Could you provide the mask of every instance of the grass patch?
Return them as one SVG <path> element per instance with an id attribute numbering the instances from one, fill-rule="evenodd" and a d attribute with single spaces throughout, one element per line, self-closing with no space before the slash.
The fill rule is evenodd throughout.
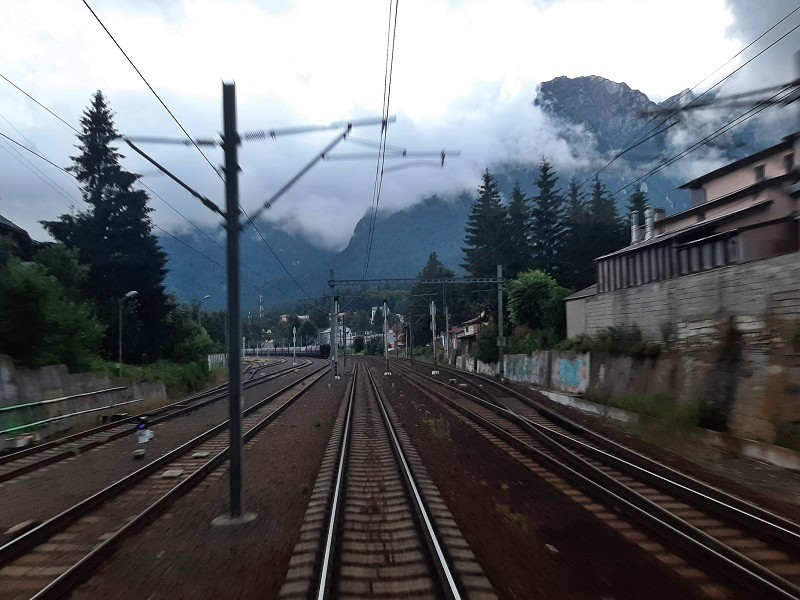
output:
<path id="1" fill-rule="evenodd" d="M 697 404 L 680 403 L 669 397 L 660 395 L 626 395 L 607 398 L 591 397 L 590 400 L 637 414 L 639 418 L 636 426 L 641 436 L 661 445 L 668 446 L 678 443 L 700 425 L 700 408 Z"/>
<path id="2" fill-rule="evenodd" d="M 122 365 L 122 377 L 137 382 L 149 382 L 162 381 L 169 397 L 180 397 L 201 390 L 213 377 L 220 376 L 217 369 L 209 373 L 206 363 L 186 363 L 182 364 L 169 361 L 160 361 L 145 365 Z M 97 361 L 92 364 L 92 371 L 105 373 L 111 376 L 117 376 L 117 367 L 115 362 Z"/>
<path id="3" fill-rule="evenodd" d="M 510 506 L 506 504 L 496 504 L 494 508 L 498 515 L 506 522 L 513 526 L 518 527 L 524 531 L 528 532 L 529 524 L 528 519 L 526 515 L 520 513 L 514 512 Z"/>
<path id="4" fill-rule="evenodd" d="M 426 427 L 433 437 L 440 439 L 444 439 L 451 440 L 451 429 L 450 422 L 445 418 L 441 416 L 435 418 L 431 417 L 429 412 L 426 411 L 422 418 L 422 422 Z"/>

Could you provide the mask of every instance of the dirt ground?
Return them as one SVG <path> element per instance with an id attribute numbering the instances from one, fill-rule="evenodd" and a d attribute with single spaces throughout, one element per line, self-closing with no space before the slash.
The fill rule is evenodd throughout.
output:
<path id="1" fill-rule="evenodd" d="M 738 456 L 718 448 L 711 447 L 690 435 L 672 435 L 649 423 L 637 424 L 624 423 L 585 413 L 553 402 L 533 388 L 513 383 L 514 388 L 546 406 L 552 410 L 603 435 L 728 492 L 755 503 L 793 521 L 800 522 L 800 473 L 776 467 L 766 463 Z"/>
<path id="2" fill-rule="evenodd" d="M 145 446 L 139 445 L 134 434 L 100 446 L 86 453 L 69 458 L 34 472 L 0 484 L 0 534 L 16 524 L 32 519 L 41 522 L 55 515 L 127 475 L 213 426 L 227 419 L 228 413 L 227 402 L 222 400 L 208 406 L 153 426 L 154 438 Z M 310 366 L 295 373 L 288 374 L 243 392 L 244 405 L 248 406 L 307 374 L 315 367 Z M 133 460 L 133 451 L 144 446 L 146 450 L 146 460 Z"/>
<path id="3" fill-rule="evenodd" d="M 312 388 L 245 447 L 243 463 L 244 481 L 244 509 L 257 515 L 252 523 L 235 527 L 211 527 L 211 520 L 227 511 L 228 495 L 227 471 L 224 467 L 178 502 L 165 514 L 143 532 L 128 540 L 94 577 L 76 590 L 71 597 L 77 599 L 183 599 L 276 598 L 283 581 L 293 549 L 298 537 L 308 501 L 337 411 L 344 394 L 346 377 L 335 383 L 326 375 L 318 385 Z"/>
<path id="4" fill-rule="evenodd" d="M 565 598 L 665 599 L 701 597 L 693 585 L 538 477 L 502 450 L 494 446 L 461 420 L 399 379 L 387 393 L 398 415 L 444 499 L 498 594 L 506 599 Z"/>

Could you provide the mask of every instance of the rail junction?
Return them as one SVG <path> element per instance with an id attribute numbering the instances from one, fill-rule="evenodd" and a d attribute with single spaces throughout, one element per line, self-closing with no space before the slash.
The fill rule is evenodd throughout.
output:
<path id="1" fill-rule="evenodd" d="M 121 597 L 428 598 L 597 597 L 800 598 L 800 527 L 793 519 L 667 465 L 654 454 L 638 452 L 555 411 L 536 391 L 441 367 L 435 377 L 428 366 L 394 358 L 387 376 L 383 359 L 353 358 L 335 381 L 329 360 L 307 357 L 291 359 L 255 359 L 244 368 L 244 465 L 255 520 L 228 530 L 211 524 L 225 502 L 228 443 L 224 385 L 171 404 L 149 415 L 156 442 L 141 462 L 132 458 L 135 418 L 109 423 L 0 457 L 0 511 L 4 535 L 0 542 L 0 599 Z"/>

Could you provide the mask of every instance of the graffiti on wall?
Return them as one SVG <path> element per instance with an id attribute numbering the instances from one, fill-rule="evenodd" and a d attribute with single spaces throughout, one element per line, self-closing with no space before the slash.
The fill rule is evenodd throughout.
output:
<path id="1" fill-rule="evenodd" d="M 552 387 L 558 390 L 571 393 L 585 392 L 589 384 L 589 354 L 585 354 L 572 357 L 553 355 Z"/>
<path id="2" fill-rule="evenodd" d="M 531 383 L 532 384 L 545 387 L 547 383 L 549 360 L 548 352 L 535 352 L 530 355 L 506 355 L 504 364 L 505 376 L 510 381 Z"/>

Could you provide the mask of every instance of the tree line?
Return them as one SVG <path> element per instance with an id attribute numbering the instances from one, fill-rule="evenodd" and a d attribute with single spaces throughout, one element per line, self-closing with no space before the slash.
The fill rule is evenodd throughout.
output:
<path id="1" fill-rule="evenodd" d="M 114 125 L 113 114 L 103 94 L 97 90 L 81 119 L 76 153 L 68 169 L 78 182 L 85 207 L 62 214 L 56 220 L 40 222 L 56 242 L 45 244 L 28 261 L 16 256 L 7 244 L 0 252 L 0 353 L 10 354 L 19 365 L 38 366 L 62 362 L 75 371 L 88 370 L 96 360 L 117 360 L 120 313 L 122 309 L 123 362 L 143 364 L 165 359 L 183 363 L 205 363 L 205 356 L 213 347 L 212 341 L 197 321 L 195 308 L 181 303 L 165 292 L 166 257 L 153 233 L 147 193 L 134 186 L 140 177 L 123 169 L 119 162 L 123 157 L 114 146 L 119 137 Z"/>
<path id="2" fill-rule="evenodd" d="M 585 194 L 579 181 L 574 175 L 563 189 L 553 165 L 543 157 L 538 166 L 538 174 L 528 191 L 517 181 L 508 199 L 504 201 L 494 177 L 487 168 L 484 172 L 465 229 L 462 267 L 469 277 L 495 277 L 497 264 L 502 265 L 507 297 L 505 321 L 509 352 L 528 352 L 534 349 L 553 346 L 566 335 L 565 297 L 596 282 L 595 258 L 619 249 L 628 243 L 629 218 L 620 215 L 614 198 L 597 175 L 591 181 L 591 188 Z M 430 298 L 447 294 L 452 324 L 461 324 L 465 319 L 474 318 L 496 322 L 496 294 L 494 289 L 473 291 L 468 287 L 419 284 L 412 290 L 412 308 L 424 314 L 414 326 L 415 339 L 424 344 L 431 340 L 430 319 L 425 317 Z M 478 356 L 489 362 L 497 359 L 497 327 L 490 322 L 478 340 Z M 454 272 L 442 265 L 433 252 L 418 278 L 425 279 L 455 277 Z M 643 212 L 647 202 L 646 194 L 640 190 L 630 196 L 626 209 Z M 437 330 L 441 331 L 445 324 L 438 315 Z"/>

